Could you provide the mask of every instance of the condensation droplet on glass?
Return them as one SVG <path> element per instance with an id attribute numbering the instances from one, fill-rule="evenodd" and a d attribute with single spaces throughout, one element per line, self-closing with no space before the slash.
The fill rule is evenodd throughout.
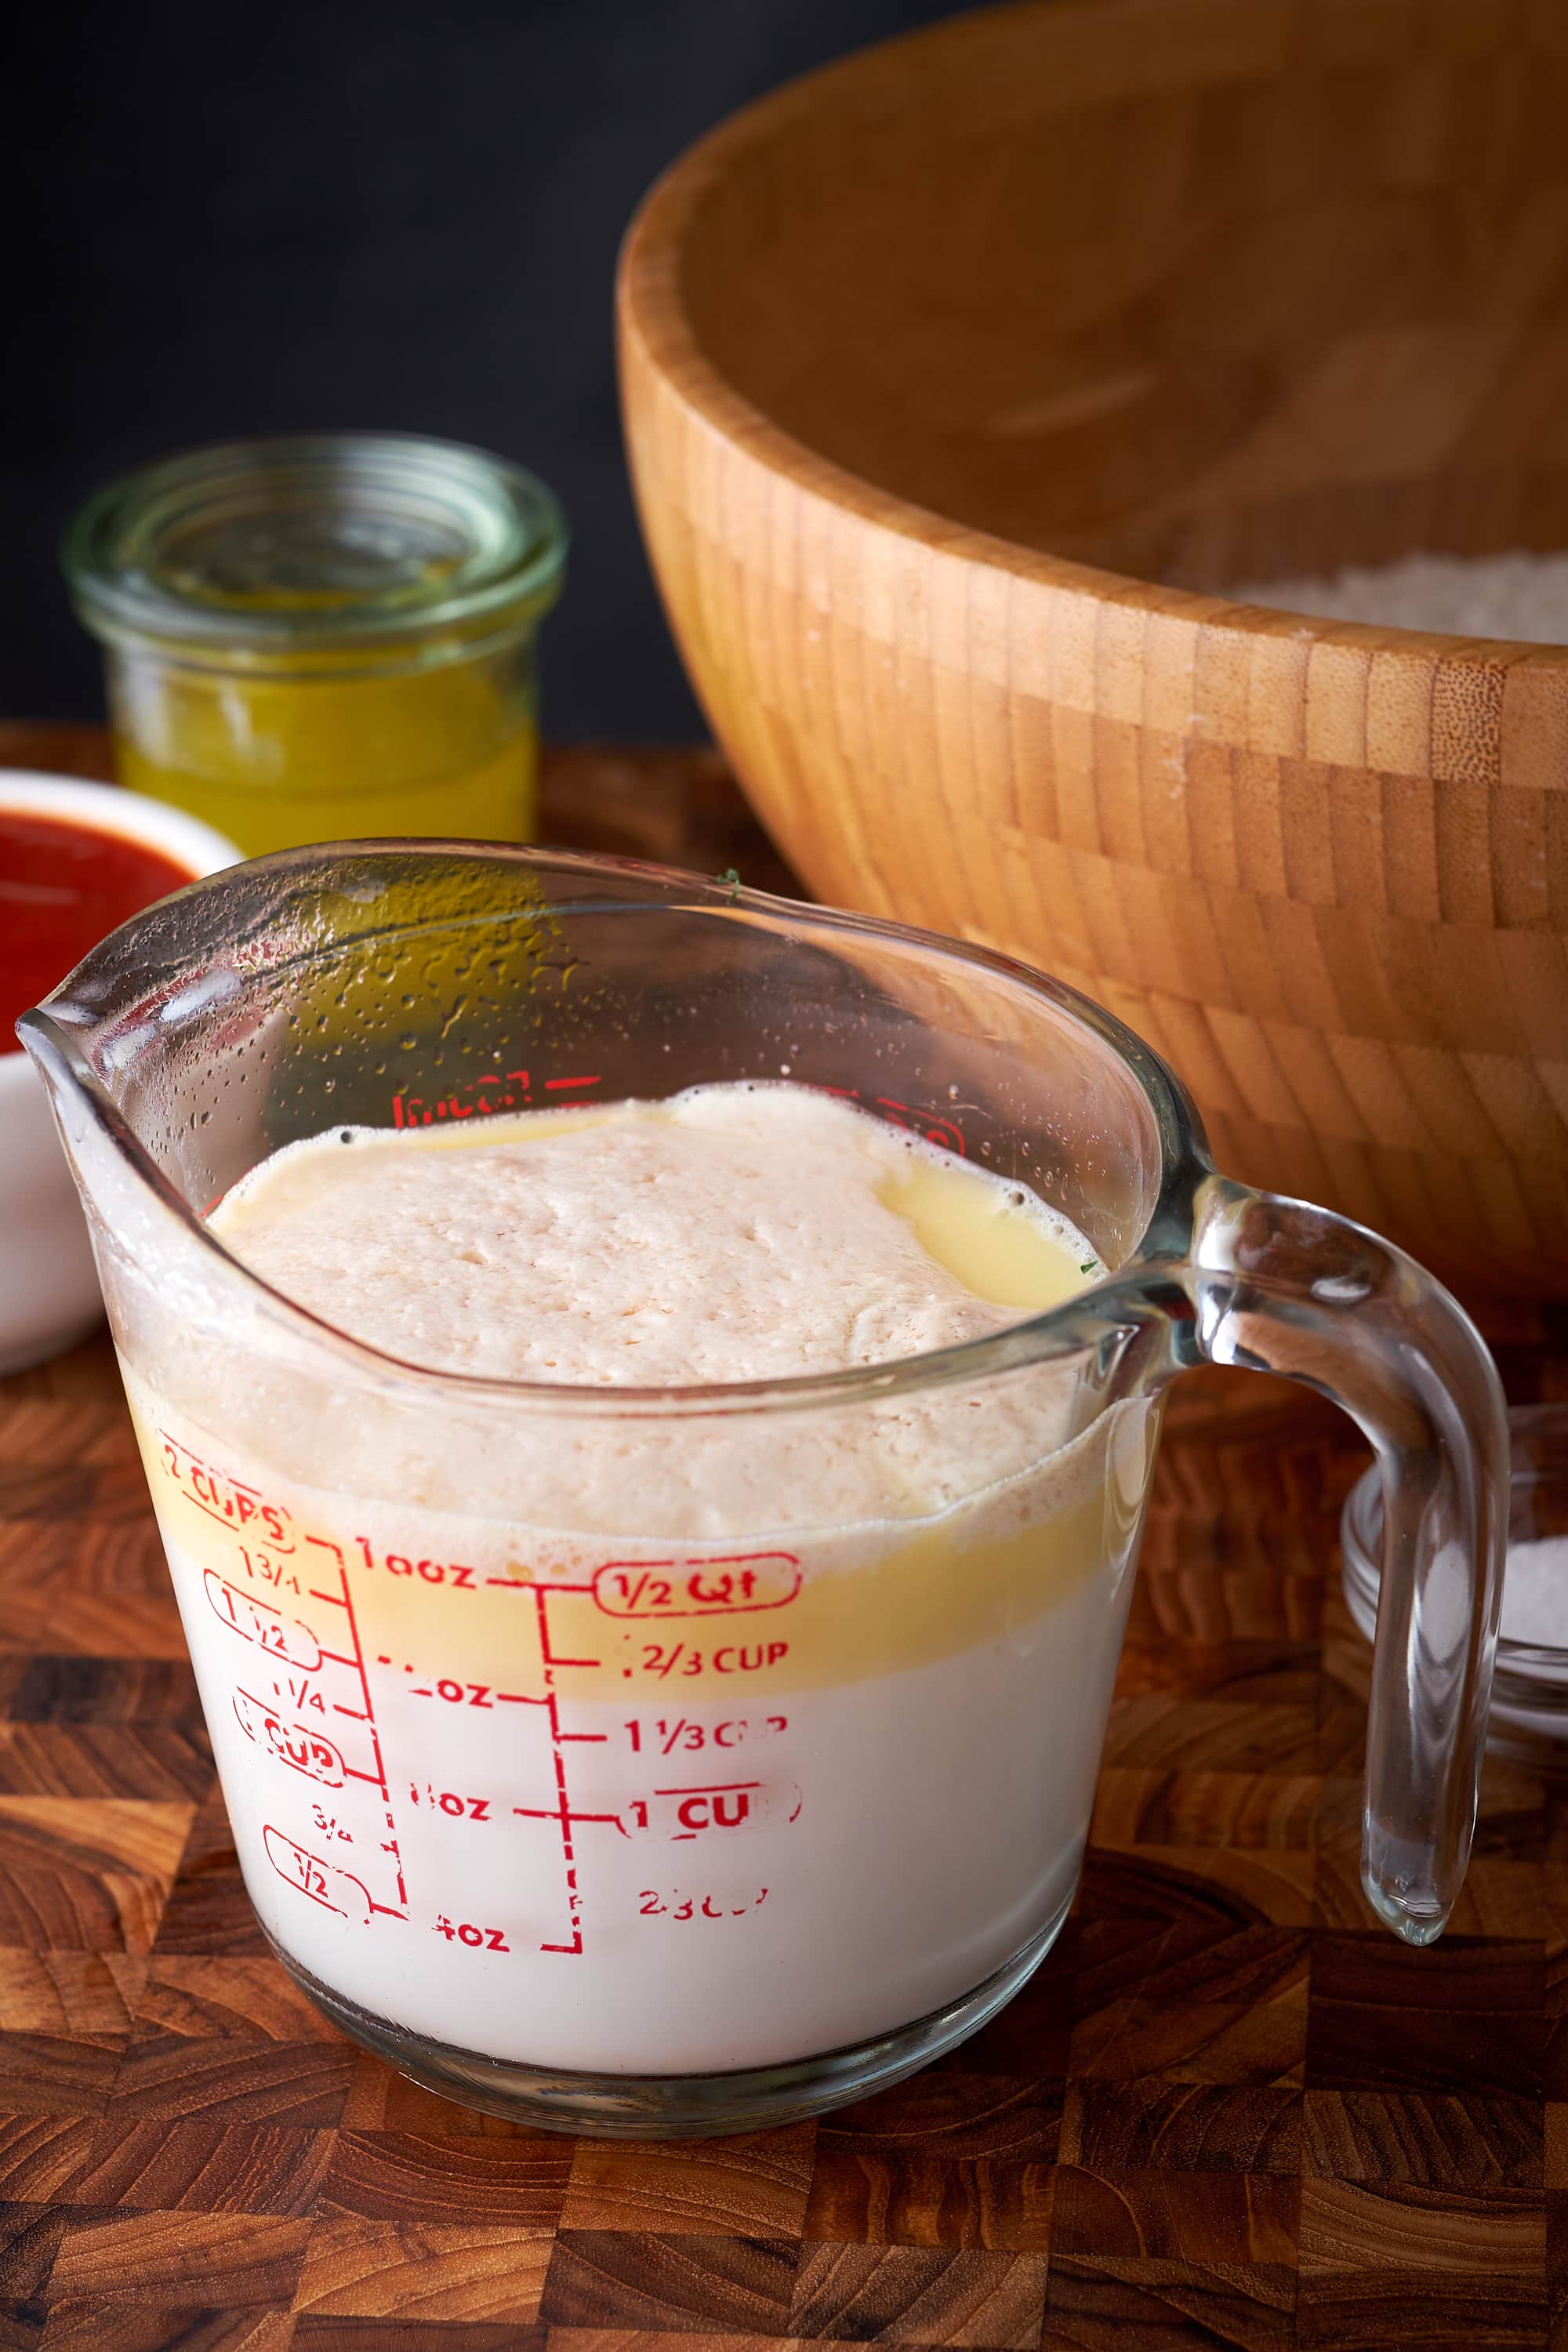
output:
<path id="1" fill-rule="evenodd" d="M 406 1051 L 414 1050 L 417 1045 L 418 1041 L 416 1033 L 411 1031 L 401 1034 L 397 1041 L 400 1049 Z"/>

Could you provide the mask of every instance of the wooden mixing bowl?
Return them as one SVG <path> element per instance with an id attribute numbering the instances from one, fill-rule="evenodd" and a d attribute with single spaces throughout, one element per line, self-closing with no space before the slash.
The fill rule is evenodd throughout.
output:
<path id="1" fill-rule="evenodd" d="M 705 138 L 653 190 L 627 238 L 618 289 L 626 424 L 647 540 L 683 654 L 718 736 L 778 843 L 820 896 L 997 945 L 1073 981 L 1160 1047 L 1198 1097 L 1220 1162 L 1237 1176 L 1332 1203 L 1395 1236 L 1468 1292 L 1568 1293 L 1568 651 L 1330 623 L 1227 601 L 1223 584 L 1442 550 L 1568 547 L 1568 8 L 1552 0 L 1062 0 L 972 15 L 860 55 L 778 92 Z"/>

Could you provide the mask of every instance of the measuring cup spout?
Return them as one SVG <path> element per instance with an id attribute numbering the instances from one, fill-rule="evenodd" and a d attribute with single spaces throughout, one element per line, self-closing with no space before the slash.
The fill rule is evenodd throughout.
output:
<path id="1" fill-rule="evenodd" d="M 126 1265 L 135 1263 L 138 1251 L 150 1249 L 157 1264 L 168 1265 L 171 1247 L 178 1254 L 182 1221 L 178 1198 L 106 1086 L 78 1048 L 69 1027 L 36 1010 L 24 1014 L 17 1031 L 45 1087 L 61 1144 L 86 1212 L 89 1231 L 112 1322 L 116 1301 L 115 1285 L 105 1275 L 106 1252 Z"/>

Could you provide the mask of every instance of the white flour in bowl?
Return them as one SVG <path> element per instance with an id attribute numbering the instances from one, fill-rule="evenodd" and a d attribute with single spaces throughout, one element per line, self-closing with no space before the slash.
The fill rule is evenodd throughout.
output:
<path id="1" fill-rule="evenodd" d="M 1331 577 L 1305 577 L 1242 583 L 1226 592 L 1237 601 L 1332 619 L 1475 636 L 1568 646 L 1568 553 L 1516 552 L 1468 558 L 1422 552 L 1379 567 L 1346 567 Z"/>

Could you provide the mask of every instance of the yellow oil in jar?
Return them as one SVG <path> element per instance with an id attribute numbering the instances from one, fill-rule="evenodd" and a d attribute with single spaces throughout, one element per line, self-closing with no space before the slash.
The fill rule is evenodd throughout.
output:
<path id="1" fill-rule="evenodd" d="M 566 544 L 565 522 L 548 489 L 521 469 L 481 451 L 408 435 L 300 436 L 189 452 L 106 487 L 76 517 L 61 554 L 80 617 L 104 643 L 119 772 L 126 785 L 197 814 L 252 856 L 327 841 L 401 835 L 524 841 L 535 832 L 538 753 L 534 658 L 539 623 L 559 594 Z"/>
<path id="2" fill-rule="evenodd" d="M 248 856 L 312 842 L 399 835 L 433 835 L 518 841 L 531 838 L 536 826 L 538 746 L 530 647 L 514 648 L 426 671 L 264 677 L 184 668 L 166 658 L 110 663 L 118 769 L 124 784 L 184 808 L 230 837 Z"/>

